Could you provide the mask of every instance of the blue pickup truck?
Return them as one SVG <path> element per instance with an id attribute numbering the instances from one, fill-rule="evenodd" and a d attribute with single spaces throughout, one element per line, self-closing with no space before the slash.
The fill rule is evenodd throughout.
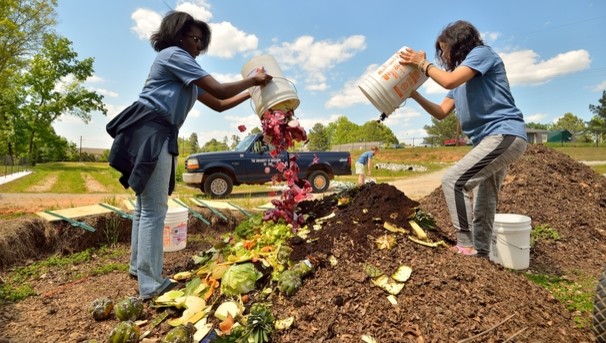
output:
<path id="1" fill-rule="evenodd" d="M 263 134 L 246 136 L 232 151 L 201 153 L 189 155 L 185 161 L 185 171 L 182 176 L 183 180 L 187 185 L 195 187 L 214 198 L 224 198 L 231 194 L 233 187 L 243 184 L 263 184 L 270 181 L 275 174 L 279 173 L 274 166 L 280 161 L 287 163 L 291 153 L 285 151 L 275 157 L 270 156 L 271 147 L 263 141 Z M 330 180 L 337 175 L 352 175 L 350 152 L 319 152 L 296 152 L 297 156 L 296 161 L 300 171 L 297 177 L 301 180 L 308 180 L 312 187 L 313 192 L 324 192 L 329 188 Z"/>

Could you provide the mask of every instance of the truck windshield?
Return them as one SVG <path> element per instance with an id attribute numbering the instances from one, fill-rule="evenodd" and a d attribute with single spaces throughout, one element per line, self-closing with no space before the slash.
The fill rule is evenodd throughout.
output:
<path id="1" fill-rule="evenodd" d="M 248 135 L 250 136 L 246 136 L 234 149 L 234 151 L 238 151 L 243 152 L 247 150 L 247 149 L 257 137 L 256 135 Z"/>

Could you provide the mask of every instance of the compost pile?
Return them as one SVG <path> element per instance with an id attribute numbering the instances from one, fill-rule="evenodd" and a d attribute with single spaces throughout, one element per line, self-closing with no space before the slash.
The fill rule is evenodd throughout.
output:
<path id="1" fill-rule="evenodd" d="M 454 254 L 446 246 L 430 247 L 413 242 L 406 234 L 395 234 L 396 239 L 394 248 L 379 250 L 375 240 L 384 234 L 393 234 L 384 228 L 384 221 L 409 230 L 408 217 L 418 209 L 433 215 L 438 228 L 427 231 L 431 241 L 453 244 L 453 234 L 446 206 L 440 188 L 418 202 L 408 198 L 405 193 L 387 184 L 369 184 L 318 200 L 298 203 L 309 227 L 321 222 L 305 239 L 290 239 L 292 261 L 308 259 L 316 266 L 313 276 L 307 277 L 294 295 L 288 297 L 276 292 L 272 297 L 272 312 L 278 320 L 293 316 L 296 320 L 288 330 L 274 332 L 271 342 L 360 342 L 363 337 L 382 343 L 401 342 L 455 342 L 474 337 L 466 342 L 590 342 L 594 339 L 588 327 L 580 328 L 575 324 L 575 314 L 543 289 L 529 281 L 520 273 L 508 270 L 485 259 Z M 586 166 L 550 149 L 534 145 L 529 147 L 523 158 L 511 167 L 501 193 L 499 212 L 523 214 L 532 218 L 533 233 L 538 227 L 551 228 L 559 234 L 557 239 L 545 237 L 537 240 L 531 251 L 529 272 L 556 275 L 572 280 L 582 277 L 597 278 L 606 259 L 606 180 Z M 90 338 L 105 339 L 116 321 L 95 322 L 87 311 L 90 303 L 101 295 L 117 299 L 134 294 L 137 282 L 129 279 L 125 270 L 69 282 L 68 273 L 78 273 L 78 265 L 65 269 L 65 273 L 47 274 L 31 283 L 39 294 L 14 304 L 3 305 L 0 311 L 0 342 L 80 342 Z M 203 239 L 190 239 L 185 250 L 166 254 L 165 271 L 167 275 L 193 268 L 190 256 L 208 248 L 214 239 L 232 229 L 236 223 L 217 222 L 208 227 L 190 219 L 189 233 Z M 409 266 L 413 271 L 403 288 L 390 302 L 387 292 L 373 284 L 367 270 L 369 264 L 390 276 L 401 265 Z M 159 342 L 169 328 L 163 323 L 146 342 Z"/>

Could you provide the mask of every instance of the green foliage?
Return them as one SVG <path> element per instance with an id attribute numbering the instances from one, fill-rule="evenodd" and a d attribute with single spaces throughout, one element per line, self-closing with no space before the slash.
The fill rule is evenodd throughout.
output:
<path id="1" fill-rule="evenodd" d="M 307 146 L 309 150 L 314 151 L 326 151 L 330 150 L 331 146 L 331 140 L 326 127 L 320 123 L 316 123 L 313 127 L 308 133 L 308 142 Z"/>
<path id="2" fill-rule="evenodd" d="M 442 145 L 444 140 L 449 139 L 457 138 L 457 134 L 458 118 L 452 113 L 442 120 L 439 120 L 433 117 L 431 119 L 432 125 L 425 125 L 424 128 L 428 136 L 424 140 L 423 144 L 433 144 Z"/>
<path id="3" fill-rule="evenodd" d="M 581 277 L 580 281 L 574 282 L 565 278 L 546 274 L 542 274 L 522 273 L 526 278 L 549 291 L 557 300 L 565 305 L 573 314 L 578 327 L 583 328 L 589 327 L 590 323 L 590 315 L 593 309 L 593 301 L 595 282 L 594 277 Z"/>
<path id="4" fill-rule="evenodd" d="M 539 241 L 547 240 L 551 240 L 556 241 L 560 239 L 559 233 L 554 229 L 550 227 L 546 224 L 540 224 L 535 226 L 531 232 L 530 236 L 531 240 L 531 246 L 533 246 Z"/>
<path id="5" fill-rule="evenodd" d="M 586 128 L 585 123 L 582 119 L 575 116 L 572 113 L 568 112 L 558 119 L 558 120 L 554 125 L 552 129 L 554 130 L 561 129 L 568 130 L 572 135 L 574 140 L 587 141 L 581 137 L 585 134 Z"/>
<path id="6" fill-rule="evenodd" d="M 549 123 L 545 124 L 532 122 L 528 122 L 527 124 L 526 122 L 526 128 L 530 129 L 543 130 L 551 130 L 553 126 L 553 124 Z"/>
<path id="7" fill-rule="evenodd" d="M 225 151 L 229 150 L 229 146 L 224 142 L 220 142 L 214 138 L 213 138 L 202 146 L 200 150 L 203 152 Z"/>
<path id="8" fill-rule="evenodd" d="M 115 247 L 118 242 L 120 231 L 119 231 L 122 220 L 117 214 L 111 213 L 108 218 L 103 229 L 103 231 L 107 244 L 111 247 Z"/>

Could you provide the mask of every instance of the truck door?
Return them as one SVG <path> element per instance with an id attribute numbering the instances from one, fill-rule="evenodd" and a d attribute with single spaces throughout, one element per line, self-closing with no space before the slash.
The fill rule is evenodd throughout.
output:
<path id="1" fill-rule="evenodd" d="M 276 164 L 281 161 L 286 163 L 287 152 L 281 152 L 277 157 L 271 157 L 270 152 L 273 147 L 267 145 L 263 142 L 261 137 L 252 144 L 250 149 L 245 152 L 246 167 L 247 181 L 250 182 L 267 182 L 277 173 L 279 173 L 276 168 Z"/>

